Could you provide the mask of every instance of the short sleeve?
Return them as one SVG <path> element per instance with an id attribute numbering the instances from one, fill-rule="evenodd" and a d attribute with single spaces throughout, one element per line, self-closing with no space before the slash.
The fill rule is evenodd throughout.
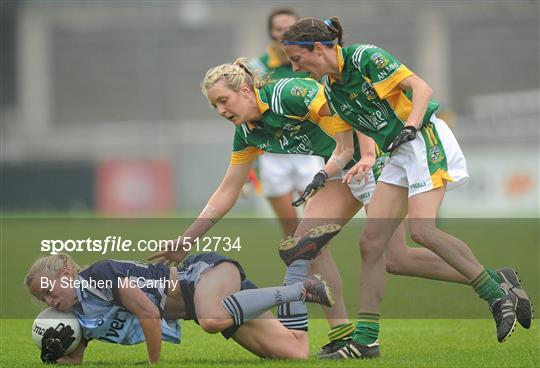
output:
<path id="1" fill-rule="evenodd" d="M 290 78 L 283 79 L 276 83 L 272 96 L 271 103 L 271 108 L 273 112 L 297 120 L 305 120 L 313 113 L 317 114 L 323 105 L 326 104 L 326 98 L 324 92 L 324 87 L 314 80 L 307 78 Z"/>
<path id="2" fill-rule="evenodd" d="M 338 115 L 333 115 L 335 116 L 320 117 L 317 122 L 321 129 L 325 131 L 325 132 L 335 138 L 336 133 L 344 132 L 349 131 L 353 129 L 351 125 L 350 125 L 339 117 Z"/>
<path id="3" fill-rule="evenodd" d="M 248 128 L 244 125 L 242 126 L 238 126 L 236 129 L 233 141 L 233 149 L 231 155 L 230 164 L 244 164 L 253 162 L 257 156 L 263 153 L 263 151 L 249 144 L 247 141 Z"/>
<path id="4" fill-rule="evenodd" d="M 388 97 L 403 80 L 415 74 L 399 61 L 383 49 L 373 46 L 367 46 L 364 50 L 359 53 L 355 53 L 357 58 L 361 59 L 355 64 L 360 67 L 362 74 L 369 79 L 380 99 L 384 99 Z"/>

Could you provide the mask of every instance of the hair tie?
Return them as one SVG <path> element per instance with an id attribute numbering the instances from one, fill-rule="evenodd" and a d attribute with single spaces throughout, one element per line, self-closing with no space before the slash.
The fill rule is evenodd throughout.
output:
<path id="1" fill-rule="evenodd" d="M 333 23 L 331 18 L 329 18 L 323 21 L 328 27 L 334 28 L 333 27 Z"/>

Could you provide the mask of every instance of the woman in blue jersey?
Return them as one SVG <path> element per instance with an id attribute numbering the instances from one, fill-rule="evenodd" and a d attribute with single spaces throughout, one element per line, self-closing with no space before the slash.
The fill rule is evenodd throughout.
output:
<path id="1" fill-rule="evenodd" d="M 44 363 L 81 363 L 88 342 L 92 340 L 129 345 L 146 342 L 149 363 L 160 362 L 161 340 L 180 344 L 180 328 L 179 319 L 194 320 L 208 333 L 221 332 L 226 339 L 231 338 L 248 350 L 261 357 L 303 359 L 308 358 L 309 346 L 306 334 L 285 328 L 268 310 L 283 303 L 295 301 L 316 302 L 330 306 L 333 302 L 331 292 L 324 281 L 317 277 L 307 277 L 292 285 L 279 287 L 258 289 L 247 278 L 239 263 L 216 253 L 204 253 L 188 257 L 179 269 L 161 264 L 147 264 L 142 262 L 106 260 L 95 263 L 85 268 L 79 267 L 70 256 L 62 254 L 43 257 L 34 262 L 25 278 L 25 284 L 34 297 L 61 311 L 74 313 L 80 322 L 83 332 L 81 343 L 71 355 L 64 356 L 65 348 L 72 338 L 73 331 L 67 326 L 62 330 L 49 329 L 43 337 L 41 358 Z"/>
<path id="2" fill-rule="evenodd" d="M 363 44 L 342 47 L 343 31 L 339 18 L 333 17 L 324 21 L 311 18 L 301 19 L 285 33 L 282 42 L 295 70 L 309 72 L 314 79 L 325 78 L 326 93 L 334 112 L 356 129 L 373 138 L 380 147 L 391 154 L 377 184 L 370 206 L 367 223 L 360 240 L 362 256 L 359 319 L 351 343 L 329 357 L 338 359 L 374 357 L 379 355 L 378 338 L 380 305 L 384 291 L 385 267 L 385 252 L 394 231 L 408 213 L 411 238 L 437 254 L 462 275 L 480 297 L 488 303 L 495 319 L 498 342 L 503 342 L 512 332 L 517 320 L 528 329 L 532 316 L 530 301 L 522 289 L 514 270 L 507 268 L 500 272 L 487 269 L 479 263 L 466 243 L 438 228 L 435 220 L 446 189 L 450 189 L 463 182 L 468 176 L 465 159 L 454 136 L 446 124 L 434 114 L 439 104 L 431 100 L 432 88 L 386 51 L 373 45 Z M 357 170 L 353 167 L 348 174 L 348 179 L 353 178 Z"/>

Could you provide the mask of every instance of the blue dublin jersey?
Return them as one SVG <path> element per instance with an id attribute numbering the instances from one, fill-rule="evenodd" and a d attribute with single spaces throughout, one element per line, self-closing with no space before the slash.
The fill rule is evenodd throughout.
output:
<path id="1" fill-rule="evenodd" d="M 83 335 L 87 340 L 95 339 L 107 342 L 129 345 L 145 342 L 144 334 L 138 318 L 126 309 L 121 302 L 118 292 L 118 283 L 127 280 L 134 280 L 141 285 L 140 288 L 158 309 L 162 313 L 167 298 L 166 294 L 170 271 L 168 267 L 160 264 L 157 265 L 131 261 L 125 261 L 106 260 L 94 264 L 80 272 L 78 278 L 79 284 L 76 288 L 78 303 L 72 308 L 72 312 L 77 316 L 83 330 Z M 162 340 L 174 343 L 180 343 L 181 330 L 178 320 L 169 321 L 161 319 Z"/>

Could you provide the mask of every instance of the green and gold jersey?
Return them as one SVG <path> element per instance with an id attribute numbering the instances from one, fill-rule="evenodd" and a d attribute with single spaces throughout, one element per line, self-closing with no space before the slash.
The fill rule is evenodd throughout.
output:
<path id="1" fill-rule="evenodd" d="M 404 126 L 412 107 L 412 95 L 410 91 L 402 91 L 398 85 L 406 78 L 415 75 L 408 68 L 384 50 L 372 45 L 357 44 L 344 48 L 337 46 L 337 52 L 338 66 L 341 73 L 341 80 L 337 81 L 327 76 L 324 81 L 326 92 L 332 110 L 356 129 L 373 138 L 379 147 L 386 148 Z M 427 123 L 433 113 L 438 107 L 438 103 L 431 101 L 421 124 Z"/>
<path id="2" fill-rule="evenodd" d="M 272 80 L 275 80 L 285 78 L 304 78 L 309 76 L 309 74 L 304 72 L 294 72 L 290 63 L 283 63 L 275 53 L 275 52 L 270 46 L 267 50 L 267 53 L 257 58 L 255 58 L 249 61 L 250 66 L 257 71 L 259 75 L 269 75 Z"/>
<path id="3" fill-rule="evenodd" d="M 268 84 L 260 89 L 255 90 L 258 106 L 262 114 L 261 121 L 246 123 L 236 128 L 231 159 L 231 164 L 243 164 L 251 162 L 262 152 L 268 152 L 284 154 L 300 154 L 321 156 L 326 160 L 330 158 L 336 146 L 335 133 L 352 130 L 352 127 L 337 116 L 329 117 L 322 117 L 318 115 L 319 111 L 326 103 L 323 86 L 311 79 L 305 78 L 286 78 Z M 361 158 L 357 138 L 354 134 L 355 152 L 353 160 L 348 164 L 347 169 Z"/>

